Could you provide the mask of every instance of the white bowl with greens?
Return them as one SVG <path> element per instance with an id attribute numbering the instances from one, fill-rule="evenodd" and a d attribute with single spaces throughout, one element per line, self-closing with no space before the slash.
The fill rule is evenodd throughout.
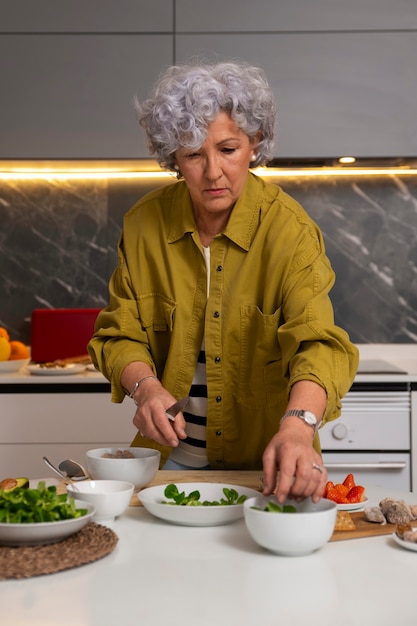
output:
<path id="1" fill-rule="evenodd" d="M 79 501 L 69 497 L 65 494 L 57 494 L 55 486 L 46 487 L 45 482 L 40 482 L 37 488 L 16 488 L 9 492 L 0 490 L 0 545 L 9 546 L 26 546 L 55 543 L 68 537 L 82 529 L 92 518 L 95 512 L 95 507 L 88 503 Z"/>
<path id="2" fill-rule="evenodd" d="M 305 555 L 312 553 L 326 544 L 330 539 L 334 530 L 337 513 L 337 504 L 327 499 L 322 499 L 316 504 L 309 498 L 299 503 L 292 500 L 287 501 L 279 506 L 274 496 L 267 497 L 259 495 L 254 498 L 246 500 L 244 504 L 244 513 L 245 523 L 250 535 L 258 545 L 276 554 L 288 556 Z"/>
<path id="3" fill-rule="evenodd" d="M 211 526 L 227 524 L 235 521 L 243 517 L 243 504 L 245 499 L 255 496 L 258 492 L 253 489 L 235 485 L 218 483 L 182 483 L 178 482 L 146 488 L 141 490 L 138 494 L 139 500 L 148 512 L 154 516 L 170 523 L 188 526 Z"/>

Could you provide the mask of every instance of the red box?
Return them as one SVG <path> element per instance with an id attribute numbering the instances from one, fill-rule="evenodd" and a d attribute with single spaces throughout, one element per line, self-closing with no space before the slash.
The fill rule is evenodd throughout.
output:
<path id="1" fill-rule="evenodd" d="M 101 309 L 97 308 L 75 309 L 36 309 L 32 311 L 31 322 L 31 359 L 36 362 L 44 362 L 81 356 L 87 354 L 87 345 L 93 335 L 95 321 Z"/>

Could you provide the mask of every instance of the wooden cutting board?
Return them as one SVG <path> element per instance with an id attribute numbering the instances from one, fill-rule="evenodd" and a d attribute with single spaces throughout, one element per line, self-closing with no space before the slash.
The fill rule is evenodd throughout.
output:
<path id="1" fill-rule="evenodd" d="M 365 519 L 365 515 L 363 511 L 359 511 L 357 512 L 351 512 L 350 514 L 357 529 L 350 531 L 335 531 L 330 541 L 336 541 L 370 537 L 393 534 L 396 529 L 396 524 L 382 524 L 369 522 Z M 411 522 L 412 527 L 417 527 L 417 521 Z"/>

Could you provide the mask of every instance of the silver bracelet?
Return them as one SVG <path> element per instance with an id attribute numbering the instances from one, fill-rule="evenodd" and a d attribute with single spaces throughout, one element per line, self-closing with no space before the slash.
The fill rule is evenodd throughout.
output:
<path id="1" fill-rule="evenodd" d="M 132 390 L 129 394 L 129 397 L 133 399 L 133 397 L 139 387 L 145 380 L 152 379 L 157 379 L 157 376 L 153 375 L 149 375 L 144 377 L 143 378 L 136 382 Z"/>

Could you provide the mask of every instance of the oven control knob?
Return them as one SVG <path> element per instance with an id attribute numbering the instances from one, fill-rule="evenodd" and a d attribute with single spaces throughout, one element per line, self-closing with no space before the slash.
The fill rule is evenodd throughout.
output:
<path id="1" fill-rule="evenodd" d="M 342 440 L 348 436 L 348 427 L 343 423 L 339 423 L 334 426 L 332 430 L 332 434 L 335 439 Z"/>

